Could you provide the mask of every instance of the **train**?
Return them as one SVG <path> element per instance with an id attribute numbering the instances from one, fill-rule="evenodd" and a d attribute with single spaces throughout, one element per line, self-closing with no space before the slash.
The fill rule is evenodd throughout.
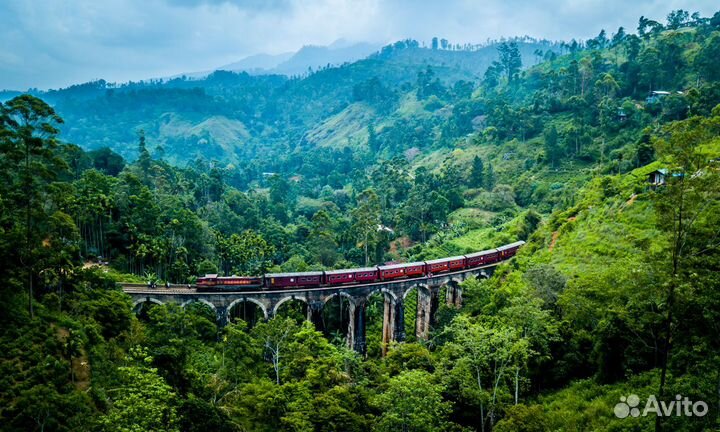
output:
<path id="1" fill-rule="evenodd" d="M 343 286 L 348 286 L 378 282 L 426 277 L 444 273 L 450 273 L 483 266 L 506 260 L 514 256 L 519 248 L 524 245 L 525 241 L 518 241 L 500 247 L 469 254 L 432 260 L 407 263 L 397 263 L 372 267 L 291 273 L 269 273 L 262 276 L 220 276 L 216 274 L 209 274 L 197 279 L 196 286 L 198 291 L 233 291 L 251 289 L 286 289 Z"/>

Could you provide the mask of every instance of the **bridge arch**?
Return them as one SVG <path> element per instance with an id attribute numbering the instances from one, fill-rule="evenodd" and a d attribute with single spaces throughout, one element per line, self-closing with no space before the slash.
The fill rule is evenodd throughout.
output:
<path id="1" fill-rule="evenodd" d="M 213 312 L 217 313 L 217 307 L 212 303 L 204 299 L 191 299 L 182 303 L 181 306 L 183 308 L 192 303 L 197 302 L 204 304 L 210 307 L 213 311 Z"/>
<path id="2" fill-rule="evenodd" d="M 250 297 L 242 297 L 244 298 L 239 298 L 233 301 L 227 306 L 226 310 L 227 318 L 230 319 L 230 314 L 232 310 L 235 305 L 241 302 L 250 302 L 258 306 L 261 310 L 265 319 L 268 319 L 268 312 L 266 306 L 260 301 L 254 298 Z"/>
<path id="3" fill-rule="evenodd" d="M 427 285 L 418 283 L 420 284 L 415 284 L 411 286 L 404 291 L 402 297 L 404 301 L 406 299 L 408 294 L 414 289 L 423 289 L 427 291 L 431 290 L 430 289 Z"/>
<path id="4" fill-rule="evenodd" d="M 273 316 L 276 316 L 280 306 L 285 303 L 289 301 L 298 300 L 304 302 L 309 308 L 309 302 L 307 298 L 303 296 L 290 295 L 280 299 L 274 306 L 272 312 Z"/>
<path id="5" fill-rule="evenodd" d="M 323 306 L 329 302 L 332 299 L 337 296 L 341 297 L 345 297 L 348 301 L 348 302 L 354 306 L 356 302 L 352 296 L 346 292 L 344 291 L 337 291 L 332 293 L 323 299 Z"/>
<path id="6" fill-rule="evenodd" d="M 132 310 L 133 309 L 134 310 L 139 305 L 146 302 L 153 303 L 160 305 L 163 305 L 164 303 L 158 299 L 151 297 L 146 297 L 137 300 L 133 302 Z"/>
<path id="7" fill-rule="evenodd" d="M 368 293 L 365 297 L 366 300 L 369 300 L 372 296 L 376 294 L 381 293 L 389 294 L 393 300 L 393 303 L 397 302 L 398 298 L 396 294 L 386 288 L 382 287 L 384 288 L 379 288 L 375 289 Z"/>

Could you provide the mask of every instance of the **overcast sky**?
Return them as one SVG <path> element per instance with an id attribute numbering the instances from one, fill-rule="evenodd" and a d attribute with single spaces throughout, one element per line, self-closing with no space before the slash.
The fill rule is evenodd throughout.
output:
<path id="1" fill-rule="evenodd" d="M 101 78 L 111 81 L 125 81 L 212 69 L 256 53 L 279 53 L 296 50 L 305 44 L 327 45 L 338 39 L 385 43 L 406 38 L 428 41 L 434 36 L 444 37 L 455 43 L 477 43 L 504 36 L 527 35 L 555 40 L 593 37 L 604 27 L 610 34 L 620 26 L 635 30 L 640 15 L 663 21 L 669 10 L 681 8 L 710 17 L 720 6 L 717 0 L 603 0 L 599 1 L 579 0 L 307 0 L 0 0 L 0 89 L 54 88 Z"/>

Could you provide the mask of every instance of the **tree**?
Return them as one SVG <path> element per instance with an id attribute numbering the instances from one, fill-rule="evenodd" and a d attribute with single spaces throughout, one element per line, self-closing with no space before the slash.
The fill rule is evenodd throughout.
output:
<path id="1" fill-rule="evenodd" d="M 672 123 L 665 128 L 666 135 L 655 143 L 659 154 L 666 156 L 672 164 L 666 180 L 667 184 L 655 193 L 655 206 L 657 213 L 658 228 L 667 234 L 666 265 L 668 272 L 668 281 L 666 287 L 665 312 L 661 361 L 661 375 L 659 387 L 659 397 L 664 397 L 667 373 L 672 349 L 671 343 L 675 325 L 674 318 L 677 306 L 676 291 L 693 285 L 693 278 L 686 275 L 688 261 L 695 257 L 716 249 L 720 246 L 720 232 L 717 228 L 720 224 L 720 181 L 717 170 L 711 165 L 706 155 L 699 151 L 698 146 L 713 139 L 720 130 L 720 109 L 716 107 L 711 118 L 694 117 L 684 121 Z M 662 420 L 659 416 L 655 429 L 660 429 Z"/>
<path id="2" fill-rule="evenodd" d="M 221 267 L 225 275 L 233 274 L 250 275 L 258 275 L 264 273 L 270 267 L 275 250 L 273 246 L 267 243 L 263 236 L 252 230 L 247 230 L 240 234 L 233 234 L 228 237 L 223 236 L 221 233 L 216 233 L 217 251 L 221 263 Z"/>
<path id="3" fill-rule="evenodd" d="M 15 209 L 22 209 L 22 213 L 18 212 L 14 224 L 14 230 L 18 233 L 23 232 L 24 239 L 20 248 L 20 265 L 24 268 L 29 300 L 29 314 L 33 317 L 33 286 L 35 277 L 41 263 L 37 254 L 42 252 L 41 243 L 45 235 L 39 222 L 45 218 L 45 209 L 41 199 L 47 192 L 48 185 L 64 167 L 64 163 L 53 153 L 58 145 L 56 139 L 58 132 L 57 125 L 63 122 L 51 107 L 41 100 L 29 95 L 21 95 L 0 106 L 0 149 L 4 189 L 0 189 L 0 195 L 7 197 Z"/>
<path id="4" fill-rule="evenodd" d="M 487 421 L 492 429 L 504 404 L 505 396 L 510 394 L 510 389 L 505 384 L 510 381 L 517 387 L 519 369 L 525 366 L 531 352 L 528 339 L 522 336 L 519 330 L 500 323 L 490 323 L 474 322 L 466 315 L 458 315 L 446 330 L 447 336 L 451 341 L 444 349 L 460 357 L 454 362 L 464 375 L 463 379 L 471 382 L 475 390 L 474 394 L 478 401 L 481 421 L 481 430 L 485 431 L 485 425 Z"/>
<path id="5" fill-rule="evenodd" d="M 376 406 L 381 407 L 383 411 L 377 422 L 377 430 L 392 432 L 398 431 L 411 432 L 433 431 L 442 430 L 447 426 L 447 416 L 450 410 L 450 403 L 442 399 L 443 386 L 432 382 L 432 377 L 428 372 L 421 370 L 402 371 L 398 376 L 390 379 L 387 390 L 378 396 L 375 401 Z"/>
<path id="6" fill-rule="evenodd" d="M 544 138 L 545 138 L 544 143 L 545 155 L 549 163 L 551 168 L 554 168 L 556 163 L 561 155 L 561 149 L 558 142 L 558 135 L 556 127 L 552 124 L 549 129 L 546 130 Z"/>
<path id="7" fill-rule="evenodd" d="M 356 199 L 357 205 L 351 212 L 352 225 L 351 230 L 360 240 L 360 246 L 363 248 L 365 257 L 365 266 L 369 265 L 369 246 L 376 244 L 378 229 L 381 221 L 380 216 L 381 209 L 377 194 L 371 189 L 366 189 Z"/>
<path id="8" fill-rule="evenodd" d="M 141 348 L 132 348 L 130 355 L 135 364 L 118 368 L 122 381 L 122 387 L 111 390 L 111 406 L 107 414 L 100 419 L 103 430 L 123 432 L 168 431 L 178 431 L 177 424 L 178 419 L 175 404 L 176 397 L 171 388 L 158 374 L 157 369 L 150 367 L 152 358 L 147 355 L 147 351 Z"/>
<path id="9" fill-rule="evenodd" d="M 490 163 L 488 163 L 487 166 L 484 185 L 485 189 L 490 190 L 491 190 L 495 187 L 496 181 L 493 165 Z"/>
<path id="10" fill-rule="evenodd" d="M 253 337 L 262 343 L 265 353 L 265 357 L 271 363 L 275 377 L 275 384 L 281 385 L 281 372 L 284 366 L 283 359 L 290 353 L 286 352 L 291 341 L 291 336 L 298 331 L 296 322 L 291 318 L 286 318 L 276 317 L 267 322 L 258 324 L 252 331 Z"/>
<path id="11" fill-rule="evenodd" d="M 522 60 L 517 43 L 515 42 L 503 42 L 497 48 L 500 58 L 500 63 L 505 73 L 509 83 L 514 81 L 518 74 L 522 65 Z"/>
<path id="12" fill-rule="evenodd" d="M 482 159 L 478 156 L 475 156 L 473 160 L 469 181 L 469 186 L 477 188 L 483 186 L 485 179 L 484 167 Z"/>
<path id="13" fill-rule="evenodd" d="M 713 32 L 706 40 L 695 59 L 695 63 L 702 73 L 704 78 L 709 81 L 715 81 L 720 80 L 720 32 Z"/>
<path id="14" fill-rule="evenodd" d="M 689 21 L 689 14 L 687 11 L 680 9 L 676 10 L 672 10 L 667 16 L 667 27 L 674 30 L 682 27 L 686 25 Z"/>
<path id="15" fill-rule="evenodd" d="M 150 167 L 152 163 L 152 159 L 148 150 L 146 146 L 146 138 L 144 130 L 138 130 L 138 165 L 140 168 L 143 175 L 146 180 L 149 173 Z"/>

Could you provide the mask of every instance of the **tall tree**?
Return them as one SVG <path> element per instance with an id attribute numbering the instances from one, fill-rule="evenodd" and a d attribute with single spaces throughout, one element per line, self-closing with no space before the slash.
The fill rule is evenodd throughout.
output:
<path id="1" fill-rule="evenodd" d="M 39 221 L 45 218 L 45 208 L 42 198 L 51 182 L 64 167 L 63 161 L 56 155 L 55 150 L 58 146 L 56 138 L 58 132 L 57 125 L 63 122 L 51 107 L 41 100 L 30 95 L 21 95 L 0 106 L 0 149 L 4 190 L 0 189 L 1 194 L 9 198 L 15 209 L 22 209 L 14 223 L 15 234 L 24 233 L 20 249 L 20 264 L 24 270 L 29 299 L 29 313 L 33 316 L 33 285 L 40 263 L 41 244 L 45 236 Z"/>
<path id="2" fill-rule="evenodd" d="M 379 226 L 381 222 L 380 217 L 381 208 L 377 194 L 371 189 L 367 189 L 360 194 L 357 198 L 357 205 L 351 212 L 352 225 L 351 229 L 359 239 L 364 251 L 365 261 L 365 265 L 369 265 L 369 246 L 375 244 L 377 240 Z"/>
<path id="3" fill-rule="evenodd" d="M 659 397 L 664 397 L 669 362 L 671 357 L 677 298 L 675 293 L 680 289 L 693 287 L 693 278 L 686 274 L 688 263 L 691 258 L 702 255 L 720 246 L 720 181 L 717 170 L 698 146 L 713 139 L 720 131 L 720 108 L 716 108 L 711 119 L 694 117 L 685 121 L 672 123 L 666 129 L 666 136 L 656 142 L 659 154 L 664 155 L 671 164 L 666 179 L 666 186 L 659 189 L 655 196 L 658 226 L 668 237 L 665 263 L 667 268 L 668 278 L 665 306 L 664 339 L 661 358 L 661 374 L 659 388 Z M 662 419 L 658 416 L 655 429 L 661 429 Z"/>
<path id="4" fill-rule="evenodd" d="M 517 43 L 515 42 L 503 42 L 498 47 L 498 51 L 500 58 L 500 62 L 506 75 L 508 82 L 514 81 L 518 74 L 522 65 L 522 60 Z"/>
<path id="5" fill-rule="evenodd" d="M 484 184 L 485 173 L 484 170 L 484 165 L 482 160 L 479 156 L 475 156 L 472 164 L 469 182 L 470 186 L 475 188 L 480 187 Z"/>

